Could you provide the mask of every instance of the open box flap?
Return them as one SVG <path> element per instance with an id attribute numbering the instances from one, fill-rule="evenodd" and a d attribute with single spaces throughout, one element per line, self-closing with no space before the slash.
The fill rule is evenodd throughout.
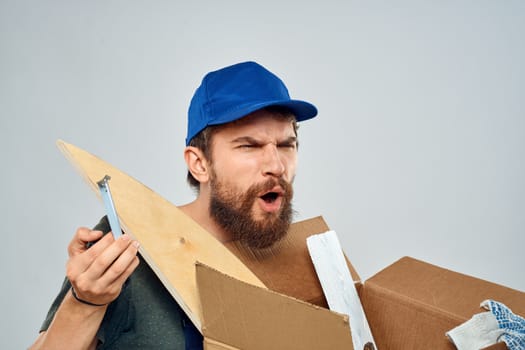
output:
<path id="1" fill-rule="evenodd" d="M 308 303 L 265 289 L 245 283 L 207 266 L 201 263 L 197 263 L 196 270 L 198 290 L 202 305 L 203 313 L 203 335 L 211 340 L 228 345 L 234 348 L 256 350 L 279 349 L 295 350 L 342 349 L 353 349 L 348 317 Z"/>

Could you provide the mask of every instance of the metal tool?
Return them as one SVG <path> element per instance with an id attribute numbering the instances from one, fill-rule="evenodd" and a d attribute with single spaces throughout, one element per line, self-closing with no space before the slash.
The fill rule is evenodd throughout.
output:
<path id="1" fill-rule="evenodd" d="M 113 235 L 115 239 L 122 235 L 122 233 L 117 213 L 114 204 L 110 190 L 108 181 L 112 178 L 108 175 L 105 175 L 101 180 L 97 182 L 104 204 L 109 222 Z"/>

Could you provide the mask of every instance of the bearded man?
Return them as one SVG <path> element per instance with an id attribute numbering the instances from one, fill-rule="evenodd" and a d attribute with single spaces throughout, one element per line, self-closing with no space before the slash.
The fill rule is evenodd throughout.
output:
<path id="1" fill-rule="evenodd" d="M 295 174 L 297 159 L 297 122 L 313 118 L 317 113 L 316 107 L 307 102 L 291 99 L 283 82 L 271 72 L 254 62 L 243 62 L 207 74 L 193 96 L 188 113 L 188 130 L 184 155 L 188 169 L 187 180 L 197 193 L 196 200 L 179 208 L 221 242 L 239 241 L 253 249 L 268 248 L 285 236 L 292 219 L 292 184 Z M 69 257 L 65 281 L 45 320 L 32 349 L 202 349 L 202 337 L 148 266 L 137 253 L 139 245 L 125 234 L 115 240 L 112 235 L 104 235 L 111 229 L 104 217 L 94 230 L 79 228 L 69 246 Z M 88 249 L 87 242 L 97 242 Z"/>

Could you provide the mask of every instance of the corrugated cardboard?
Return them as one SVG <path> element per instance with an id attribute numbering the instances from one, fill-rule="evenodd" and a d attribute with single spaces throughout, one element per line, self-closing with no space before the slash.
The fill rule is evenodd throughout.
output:
<path id="1" fill-rule="evenodd" d="M 292 224 L 286 237 L 271 248 L 263 250 L 253 250 L 236 243 L 227 243 L 226 246 L 271 290 L 320 306 L 327 307 L 327 303 L 306 246 L 306 238 L 311 235 L 325 232 L 330 229 L 322 217 L 316 217 Z M 354 281 L 360 281 L 359 276 L 350 262 L 346 260 Z"/>
<path id="2" fill-rule="evenodd" d="M 196 269 L 198 289 L 202 303 L 203 315 L 203 334 L 206 338 L 207 349 L 214 349 L 218 346 L 228 346 L 235 349 L 265 350 L 272 349 L 302 350 L 315 349 L 352 349 L 352 342 L 349 328 L 348 317 L 311 304 L 239 281 L 220 272 L 198 263 Z"/>
<path id="3" fill-rule="evenodd" d="M 375 275 L 366 281 L 361 290 L 361 299 L 379 349 L 455 349 L 445 336 L 446 332 L 471 318 L 475 314 L 483 311 L 479 305 L 484 299 L 492 299 L 502 302 L 518 314 L 525 315 L 525 293 L 435 266 L 406 256 Z"/>
<path id="4" fill-rule="evenodd" d="M 509 350 L 504 342 L 498 342 L 498 343 L 482 349 L 480 350 Z"/>
<path id="5" fill-rule="evenodd" d="M 468 320 L 476 313 L 483 312 L 478 306 L 481 301 L 490 298 L 503 302 L 518 314 L 525 315 L 525 293 L 441 268 L 406 256 L 385 269 L 365 282 L 361 289 L 361 298 L 378 347 L 382 350 L 456 349 L 445 336 L 445 332 Z M 197 282 L 203 309 L 205 343 L 207 349 L 312 349 L 353 349 L 347 322 L 347 317 L 275 292 L 246 284 L 199 263 L 197 267 Z M 500 350 L 507 349 L 503 342 L 486 348 L 486 350 Z"/>

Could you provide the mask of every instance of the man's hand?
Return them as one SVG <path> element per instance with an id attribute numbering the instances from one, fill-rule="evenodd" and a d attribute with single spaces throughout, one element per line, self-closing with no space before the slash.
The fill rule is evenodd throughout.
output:
<path id="1" fill-rule="evenodd" d="M 112 234 L 103 235 L 101 231 L 93 231 L 87 228 L 79 228 L 68 247 L 69 258 L 66 273 L 78 298 L 89 303 L 101 305 L 97 306 L 87 305 L 76 300 L 71 293 L 66 295 L 47 331 L 42 331 L 30 349 L 95 349 L 97 344 L 96 332 L 99 328 L 107 309 L 106 305 L 117 298 L 121 291 L 124 283 L 139 264 L 137 253 L 139 245 L 137 241 L 132 241 L 128 235 L 123 235 L 115 241 Z M 87 243 L 99 240 L 88 249 Z"/>
<path id="2" fill-rule="evenodd" d="M 94 231 L 87 228 L 79 228 L 68 247 L 69 258 L 67 265 L 66 274 L 78 298 L 90 303 L 103 305 L 109 303 L 117 298 L 125 281 L 140 263 L 137 254 L 139 245 L 137 241 L 132 241 L 129 236 L 125 234 L 115 240 L 112 234 L 103 235 L 101 231 Z M 87 249 L 87 242 L 100 240 Z"/>

